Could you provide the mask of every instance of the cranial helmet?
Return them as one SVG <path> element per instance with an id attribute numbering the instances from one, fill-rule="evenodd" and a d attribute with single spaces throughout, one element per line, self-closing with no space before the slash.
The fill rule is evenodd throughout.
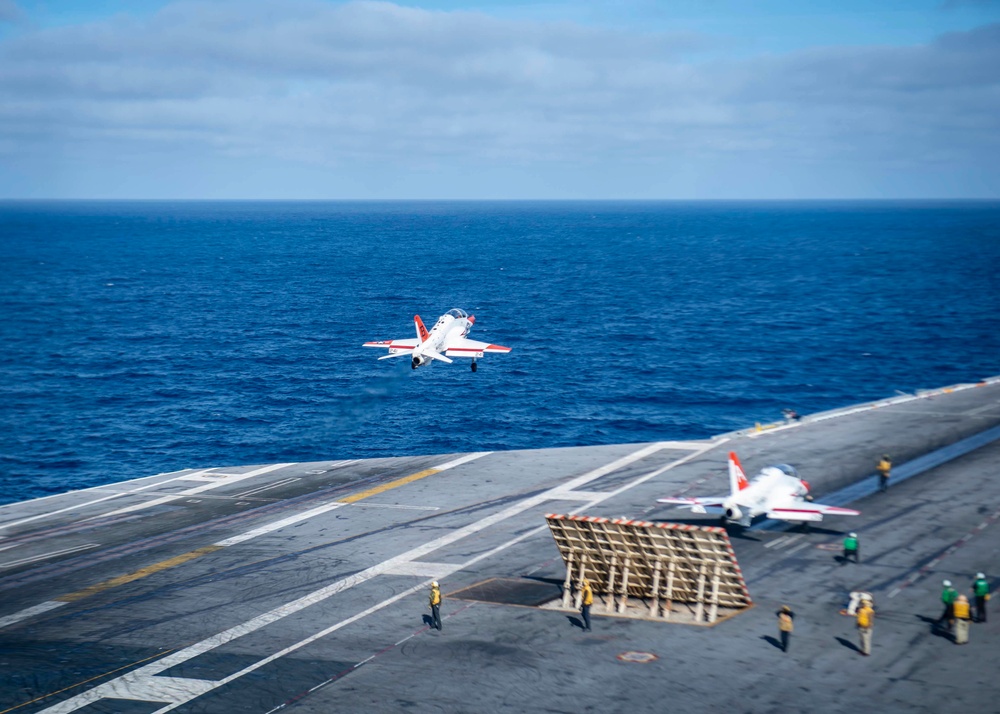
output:
<path id="1" fill-rule="evenodd" d="M 952 584 L 950 580 L 944 580 L 942 584 L 946 587 L 950 587 Z"/>
<path id="2" fill-rule="evenodd" d="M 984 573 L 980 572 L 976 574 L 977 579 L 985 579 L 985 577 Z"/>

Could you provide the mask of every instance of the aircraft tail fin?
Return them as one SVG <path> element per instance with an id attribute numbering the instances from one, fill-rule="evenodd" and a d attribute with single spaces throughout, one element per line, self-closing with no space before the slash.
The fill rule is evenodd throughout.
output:
<path id="1" fill-rule="evenodd" d="M 740 491 L 748 487 L 749 483 L 741 464 L 735 452 L 730 452 L 728 462 L 731 494 L 735 494 Z"/>
<path id="2" fill-rule="evenodd" d="M 414 321 L 416 332 L 418 338 L 421 343 L 428 339 L 429 334 L 421 319 L 419 315 L 414 315 Z"/>

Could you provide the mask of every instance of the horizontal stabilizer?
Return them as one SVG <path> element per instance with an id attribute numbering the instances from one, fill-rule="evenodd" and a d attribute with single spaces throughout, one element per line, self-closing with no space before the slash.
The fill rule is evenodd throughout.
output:
<path id="1" fill-rule="evenodd" d="M 378 360 L 383 360 L 390 359 L 403 356 L 408 356 L 412 353 L 412 349 L 408 350 L 401 350 L 392 354 L 385 355 L 378 358 Z"/>
<path id="2" fill-rule="evenodd" d="M 449 356 L 456 357 L 472 357 L 470 358 L 482 357 L 484 353 L 509 353 L 512 348 L 492 344 L 466 338 L 459 338 L 450 342 L 445 352 Z"/>
<path id="3" fill-rule="evenodd" d="M 767 512 L 766 517 L 770 519 L 777 520 L 800 522 L 818 522 L 822 520 L 822 515 L 819 511 L 787 508 L 776 508 Z"/>
<path id="4" fill-rule="evenodd" d="M 692 513 L 705 514 L 720 514 L 725 512 L 725 507 L 723 501 L 717 498 L 688 498 L 678 497 L 676 498 L 664 498 L 656 500 L 659 503 L 671 504 L 680 507 L 690 508 Z"/>
<path id="5" fill-rule="evenodd" d="M 399 349 L 411 350 L 419 344 L 417 340 L 413 338 L 407 339 L 385 340 L 375 341 L 371 341 L 363 343 L 363 347 L 370 347 L 394 350 Z"/>

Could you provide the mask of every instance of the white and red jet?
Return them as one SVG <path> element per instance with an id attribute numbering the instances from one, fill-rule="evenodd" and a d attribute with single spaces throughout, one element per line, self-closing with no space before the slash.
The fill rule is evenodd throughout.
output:
<path id="1" fill-rule="evenodd" d="M 670 498 L 657 499 L 659 503 L 666 503 L 690 508 L 693 513 L 707 513 L 721 515 L 724 521 L 736 522 L 748 527 L 755 516 L 764 515 L 771 519 L 796 522 L 820 522 L 824 515 L 860 515 L 860 511 L 816 503 L 811 500 L 809 483 L 798 477 L 795 468 L 783 464 L 766 467 L 749 482 L 735 452 L 729 452 L 729 467 L 730 493 L 728 497 Z"/>
<path id="2" fill-rule="evenodd" d="M 475 317 L 460 309 L 452 309 L 440 317 L 437 322 L 430 331 L 426 329 L 419 315 L 414 316 L 417 338 L 399 339 L 367 342 L 362 346 L 388 349 L 389 354 L 378 358 L 382 360 L 409 354 L 413 370 L 434 360 L 452 363 L 451 357 L 464 357 L 472 359 L 471 368 L 473 372 L 477 371 L 477 359 L 483 357 L 485 353 L 509 353 L 511 348 L 472 340 L 465 338 L 475 321 Z"/>

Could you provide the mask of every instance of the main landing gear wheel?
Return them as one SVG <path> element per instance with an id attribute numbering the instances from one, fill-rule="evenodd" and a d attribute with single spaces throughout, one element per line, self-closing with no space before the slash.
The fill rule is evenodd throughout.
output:
<path id="1" fill-rule="evenodd" d="M 478 365 L 477 364 L 474 360 L 471 364 L 471 371 L 473 372 L 477 372 Z"/>

